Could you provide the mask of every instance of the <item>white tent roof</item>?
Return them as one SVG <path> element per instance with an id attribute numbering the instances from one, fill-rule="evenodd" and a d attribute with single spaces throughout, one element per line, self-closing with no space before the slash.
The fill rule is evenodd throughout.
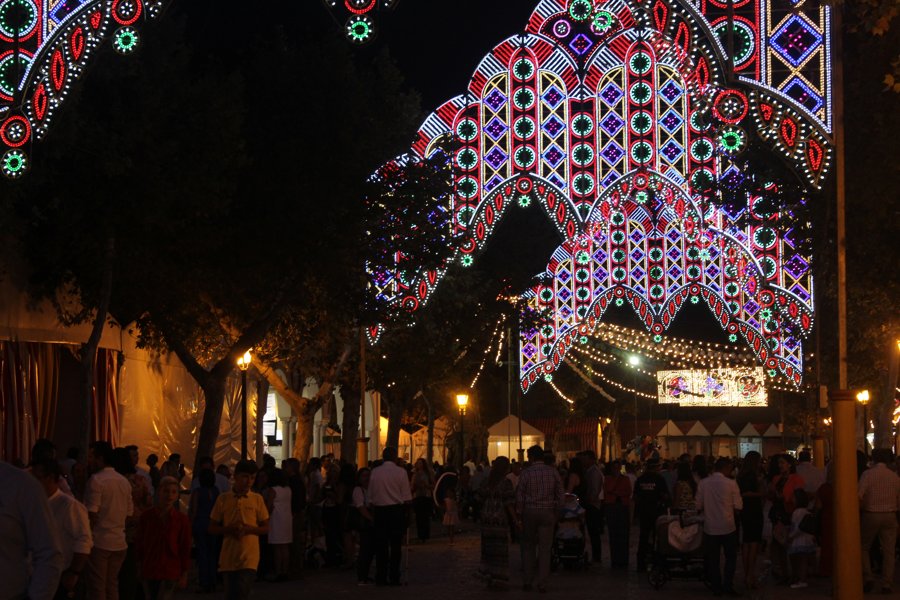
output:
<path id="1" fill-rule="evenodd" d="M 759 431 L 757 429 L 752 423 L 748 422 L 740 431 L 737 435 L 741 437 L 760 437 Z"/>
<path id="2" fill-rule="evenodd" d="M 709 437 L 711 434 L 706 428 L 700 421 L 696 421 L 694 424 L 685 434 L 686 437 Z"/>
<path id="3" fill-rule="evenodd" d="M 715 436 L 729 436 L 731 437 L 735 436 L 734 432 L 727 423 L 723 421 L 714 431 L 713 434 Z"/>
<path id="4" fill-rule="evenodd" d="M 509 435 L 518 436 L 519 429 L 519 419 L 514 415 L 510 415 L 499 422 L 491 426 L 488 430 L 489 436 L 506 437 Z M 533 426 L 524 421 L 521 421 L 522 433 L 523 436 L 535 436 L 543 438 L 545 434 Z"/>
<path id="5" fill-rule="evenodd" d="M 762 437 L 779 437 L 782 435 L 777 425 L 773 423 L 765 432 Z"/>
<path id="6" fill-rule="evenodd" d="M 659 432 L 656 437 L 663 437 L 682 436 L 684 435 L 678 427 L 672 420 L 668 420 L 667 422 Z"/>

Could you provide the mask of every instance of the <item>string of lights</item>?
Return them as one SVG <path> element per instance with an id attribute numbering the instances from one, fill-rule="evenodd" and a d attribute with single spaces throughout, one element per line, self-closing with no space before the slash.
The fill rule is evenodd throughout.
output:
<path id="1" fill-rule="evenodd" d="M 556 392 L 558 396 L 570 405 L 574 405 L 574 401 L 565 395 L 556 385 L 552 380 L 547 380 L 547 382 L 554 391 Z"/>
<path id="2" fill-rule="evenodd" d="M 611 398 L 606 390 L 599 386 L 594 382 L 584 373 L 567 357 L 565 361 L 568 366 L 584 381 L 593 389 L 605 397 Z"/>
<path id="3" fill-rule="evenodd" d="M 503 335 L 502 326 L 505 320 L 505 316 L 502 316 L 495 325 L 488 343 L 483 353 L 483 357 L 479 367 L 470 385 L 470 389 L 474 389 L 486 365 L 489 356 L 493 350 L 494 339 L 497 337 L 499 331 L 500 337 L 498 345 L 502 345 Z"/>
<path id="4" fill-rule="evenodd" d="M 595 377 L 607 384 L 627 393 L 632 394 L 645 399 L 653 400 L 657 400 L 657 396 L 642 392 L 619 383 L 606 376 L 605 374 L 595 370 L 588 365 L 583 363 L 576 363 L 580 367 Z"/>

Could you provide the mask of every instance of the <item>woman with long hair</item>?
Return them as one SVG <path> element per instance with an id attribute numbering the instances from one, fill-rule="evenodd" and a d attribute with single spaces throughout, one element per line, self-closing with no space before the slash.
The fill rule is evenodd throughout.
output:
<path id="1" fill-rule="evenodd" d="M 479 491 L 482 506 L 480 514 L 481 526 L 481 561 L 478 573 L 487 583 L 489 587 L 509 581 L 509 524 L 514 517 L 515 491 L 511 481 L 507 476 L 510 470 L 509 458 L 501 456 L 494 460 L 487 483 Z"/>
<path id="2" fill-rule="evenodd" d="M 679 462 L 677 466 L 676 482 L 673 489 L 673 513 L 677 514 L 695 509 L 695 501 L 697 485 L 692 472 L 690 463 L 684 462 Z"/>
<path id="3" fill-rule="evenodd" d="M 750 451 L 745 454 L 737 477 L 737 481 L 743 501 L 743 509 L 740 514 L 740 526 L 742 547 L 743 570 L 747 589 L 753 589 L 757 588 L 756 573 L 756 563 L 761 542 L 764 522 L 763 505 L 765 494 L 765 482 L 760 468 L 761 454 L 755 451 Z"/>
<path id="4" fill-rule="evenodd" d="M 274 469 L 269 479 L 269 486 L 264 495 L 265 500 L 270 516 L 268 537 L 267 541 L 271 551 L 274 580 L 279 581 L 286 581 L 290 567 L 290 550 L 293 540 L 293 518 L 291 508 L 292 492 L 283 471 L 279 469 Z"/>
<path id="5" fill-rule="evenodd" d="M 415 463 L 411 481 L 411 490 L 413 498 L 413 507 L 416 519 L 416 531 L 418 540 L 422 543 L 426 542 L 430 537 L 430 528 L 433 511 L 432 490 L 434 486 L 434 478 L 427 462 L 424 458 L 419 458 Z"/>

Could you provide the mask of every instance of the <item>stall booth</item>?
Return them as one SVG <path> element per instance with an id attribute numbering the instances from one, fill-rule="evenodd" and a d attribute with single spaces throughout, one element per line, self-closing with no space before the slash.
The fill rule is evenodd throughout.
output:
<path id="1" fill-rule="evenodd" d="M 512 460 L 517 458 L 519 445 L 519 419 L 513 414 L 488 428 L 488 447 L 487 452 L 489 460 L 493 461 L 499 456 L 506 456 Z M 525 421 L 521 421 L 521 448 L 526 450 L 533 445 L 545 446 L 545 437 L 542 432 Z"/>

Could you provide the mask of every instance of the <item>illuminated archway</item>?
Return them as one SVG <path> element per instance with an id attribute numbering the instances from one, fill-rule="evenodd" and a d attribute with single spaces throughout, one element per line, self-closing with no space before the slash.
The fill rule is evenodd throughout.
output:
<path id="1" fill-rule="evenodd" d="M 532 302 L 554 310 L 554 322 L 544 331 L 525 332 L 522 341 L 522 388 L 555 369 L 577 336 L 595 326 L 609 302 L 628 302 L 654 334 L 662 335 L 685 301 L 705 302 L 733 339 L 744 338 L 765 367 L 799 385 L 803 368 L 802 340 L 812 327 L 813 288 L 808 257 L 801 255 L 780 215 L 757 211 L 757 198 L 747 196 L 740 221 L 706 193 L 717 182 L 743 177 L 735 163 L 754 135 L 793 168 L 809 190 L 820 188 L 829 166 L 831 141 L 830 10 L 827 6 L 788 5 L 777 0 L 738 0 L 732 4 L 711 0 L 695 4 L 686 0 L 649 0 L 643 3 L 620 0 L 541 0 L 523 32 L 500 43 L 480 62 L 465 93 L 445 103 L 424 121 L 410 155 L 429 156 L 442 140 L 455 141 L 455 193 L 451 209 L 456 240 L 451 261 L 471 266 L 505 211 L 539 201 L 565 240 L 547 266 L 552 285 L 531 290 Z M 381 300 L 414 310 L 426 303 L 446 269 L 439 269 L 410 280 L 382 273 L 374 283 Z M 727 58 L 725 46 L 734 49 L 734 58 Z M 580 270 L 585 281 L 576 282 L 574 273 Z"/>

